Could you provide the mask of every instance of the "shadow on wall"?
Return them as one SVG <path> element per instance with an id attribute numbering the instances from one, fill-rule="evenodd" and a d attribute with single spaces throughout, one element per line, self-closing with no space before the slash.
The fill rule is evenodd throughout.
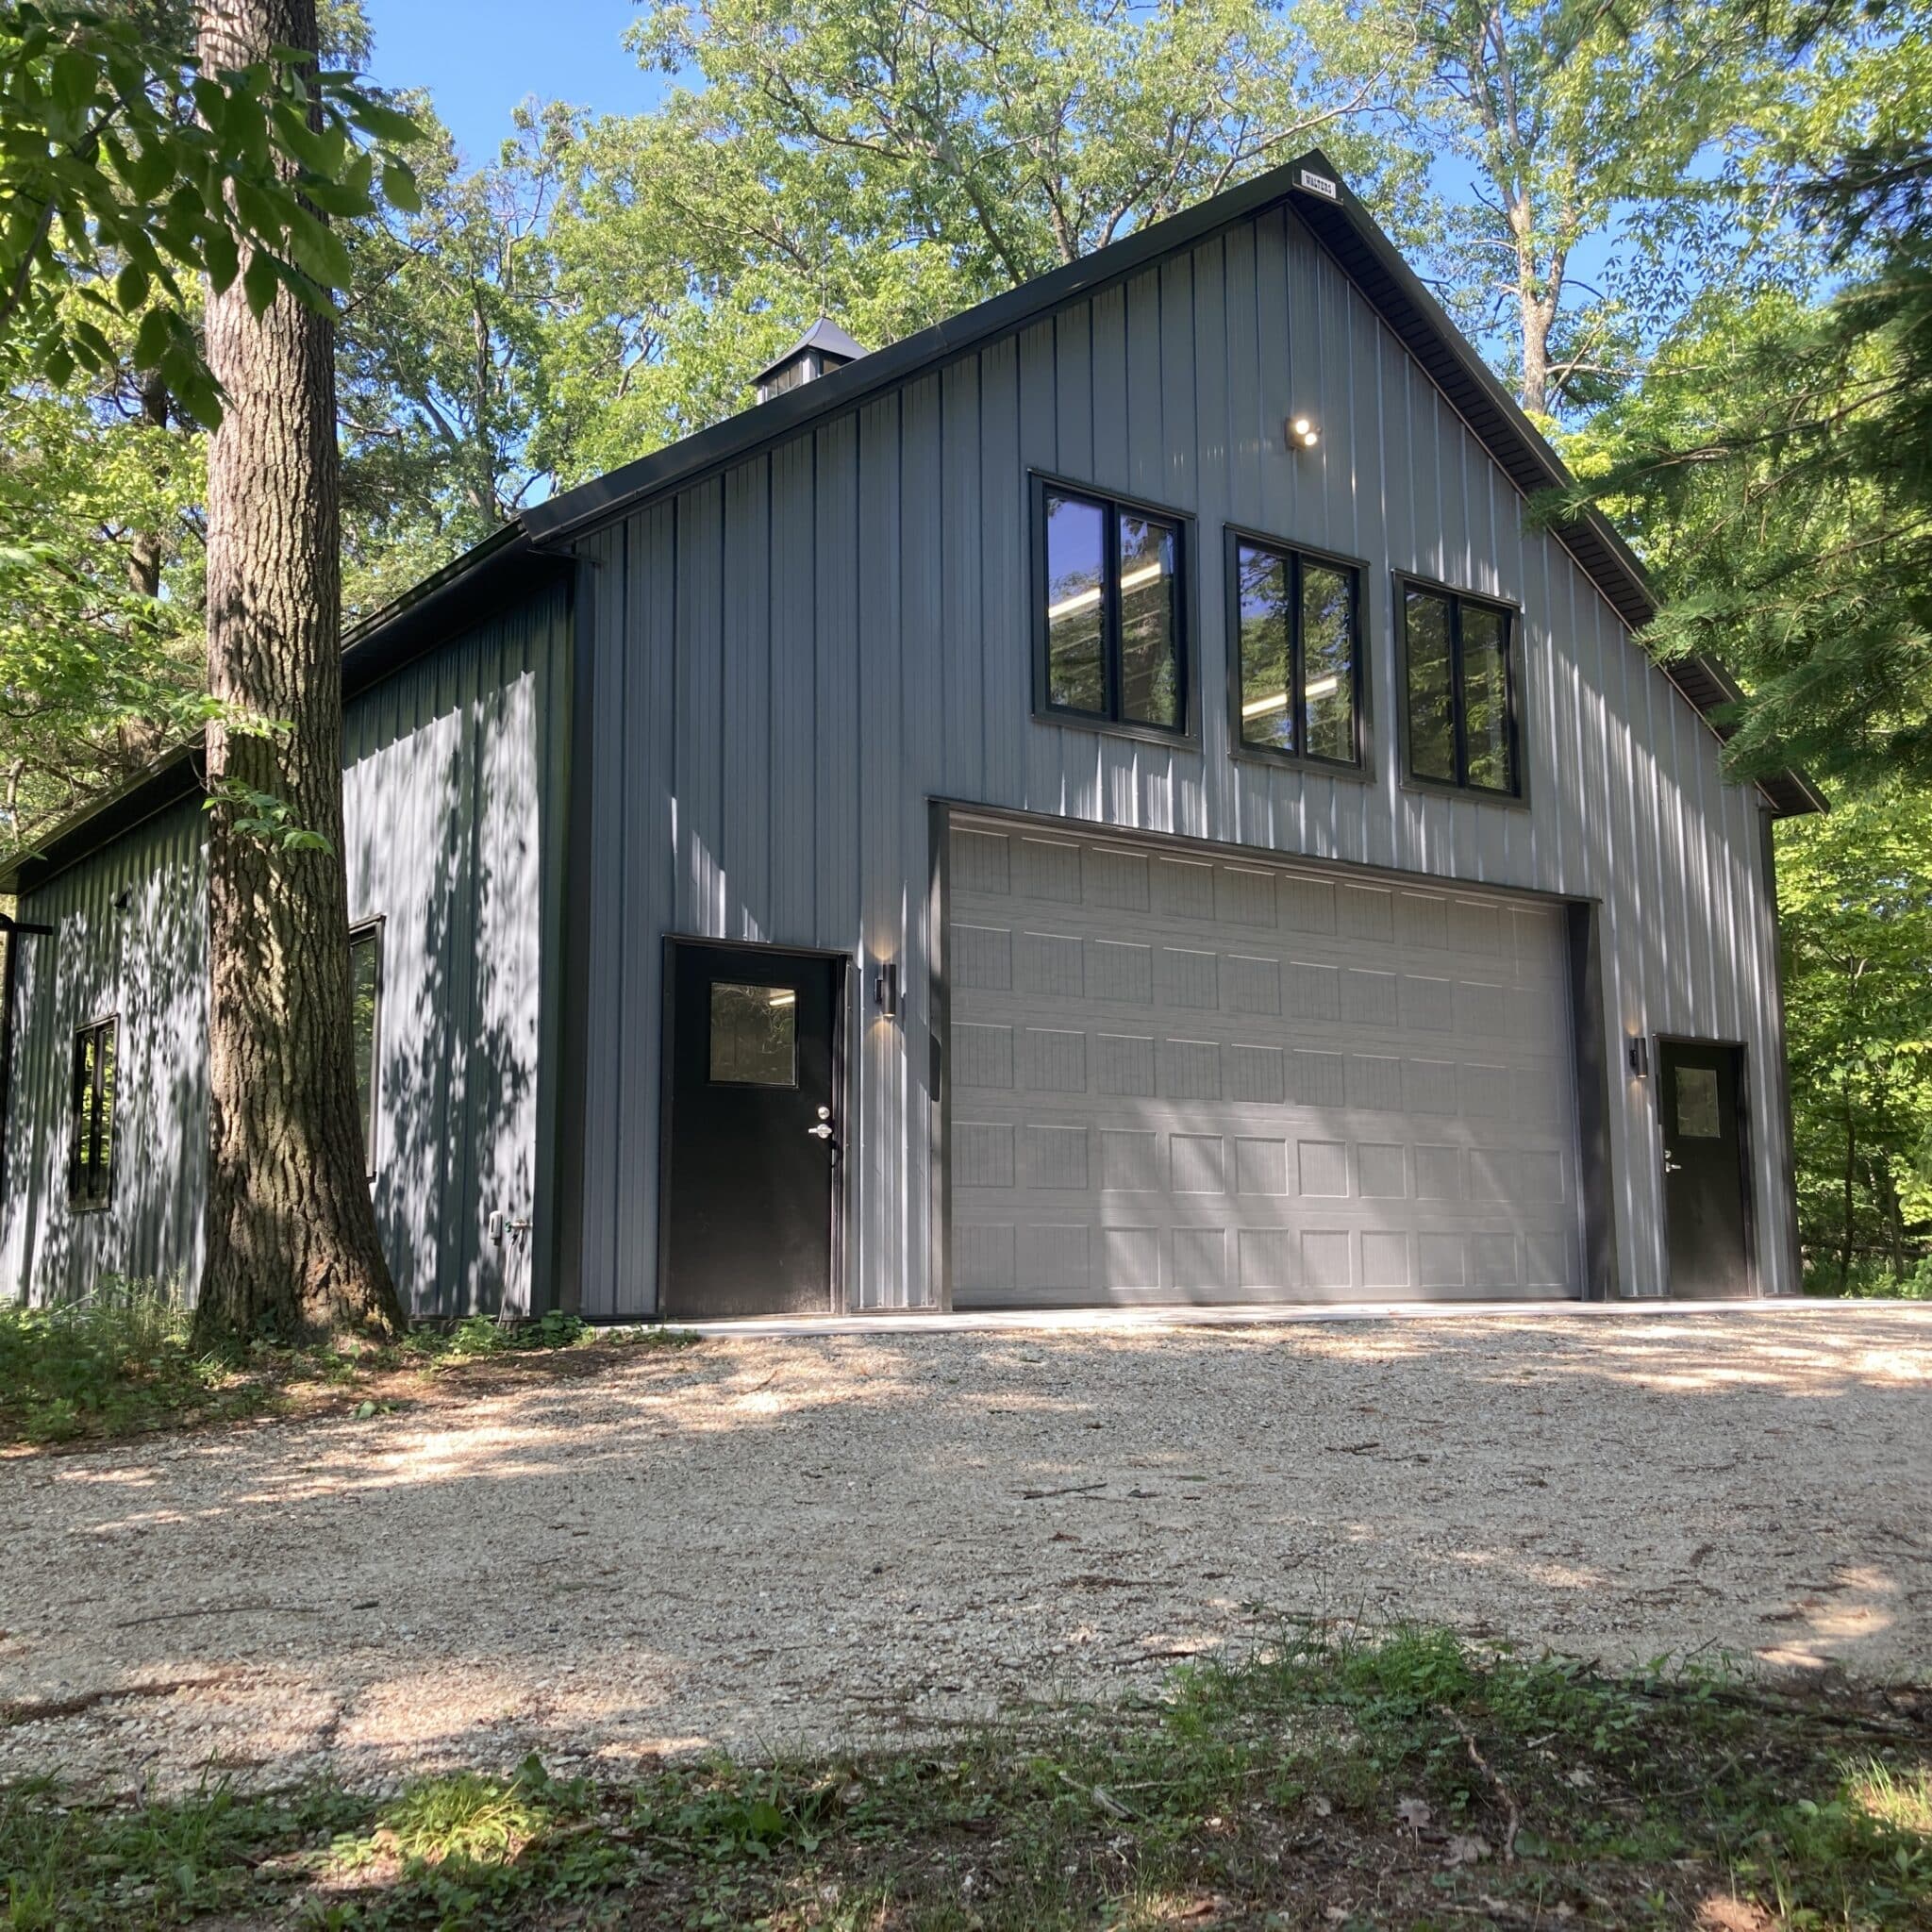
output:
<path id="1" fill-rule="evenodd" d="M 344 858 L 351 920 L 384 919 L 374 1199 L 399 1291 L 419 1316 L 528 1309 L 532 1291 L 529 1239 L 489 1241 L 488 1216 L 532 1217 L 536 1145 L 542 865 L 550 782 L 540 736 L 563 603 L 538 600 L 404 669 L 351 704 L 344 721 Z M 58 928 L 22 950 L 6 1200 L 0 1200 L 0 1289 L 42 1301 L 85 1295 L 105 1272 L 196 1288 L 201 1271 L 207 1142 L 206 814 L 190 798 L 56 878 L 23 905 L 22 915 Z M 113 1196 L 107 1209 L 82 1214 L 67 1205 L 74 1032 L 108 1014 L 117 1018 Z"/>
<path id="2" fill-rule="evenodd" d="M 543 791 L 537 752 L 538 693 L 526 627 L 513 618 L 371 693 L 352 719 L 345 785 L 346 858 L 352 919 L 383 919 L 374 1188 L 378 1220 L 402 1295 L 420 1318 L 528 1310 L 532 1294 L 530 1237 L 515 1230 L 491 1241 L 491 1213 L 512 1224 L 532 1218 L 536 1134 Z"/>
<path id="3" fill-rule="evenodd" d="M 12 1115 L 8 1124 L 8 1198 L 0 1204 L 0 1280 L 38 1303 L 85 1295 L 104 1273 L 192 1287 L 200 1272 L 208 1104 L 204 821 L 197 800 L 186 801 L 132 832 L 97 859 L 68 871 L 23 904 L 23 916 L 57 928 L 53 936 L 25 941 L 16 998 Z M 116 1022 L 112 1110 L 112 1191 L 106 1208 L 83 1211 L 68 1205 L 74 1044 L 76 1029 L 111 1016 Z"/>

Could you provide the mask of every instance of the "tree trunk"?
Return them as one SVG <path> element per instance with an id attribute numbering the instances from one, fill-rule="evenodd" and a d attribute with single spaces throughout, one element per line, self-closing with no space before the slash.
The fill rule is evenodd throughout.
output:
<path id="1" fill-rule="evenodd" d="M 207 640 L 210 693 L 228 708 L 272 727 L 264 734 L 212 724 L 208 735 L 209 1111 L 210 1145 L 204 1274 L 195 1332 L 204 1340 L 265 1333 L 291 1341 L 343 1330 L 393 1333 L 402 1318 L 376 1229 L 367 1183 L 353 1063 L 346 895 L 341 849 L 339 488 L 332 325 L 282 290 L 259 320 L 250 316 L 240 279 L 207 305 L 208 360 L 225 395 L 225 415 L 209 446 Z M 237 68 L 267 58 L 272 46 L 318 47 L 315 0 L 202 0 L 200 49 L 209 68 Z M 325 845 L 275 838 L 272 824 L 282 811 L 294 827 L 322 835 Z M 267 816 L 271 831 L 246 830 L 240 821 Z"/>

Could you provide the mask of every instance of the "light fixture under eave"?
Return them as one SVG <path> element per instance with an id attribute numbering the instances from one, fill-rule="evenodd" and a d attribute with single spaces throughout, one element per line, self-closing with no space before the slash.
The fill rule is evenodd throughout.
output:
<path id="1" fill-rule="evenodd" d="M 1310 449 L 1318 445 L 1320 436 L 1318 425 L 1307 416 L 1297 416 L 1284 425 L 1287 441 Z"/>

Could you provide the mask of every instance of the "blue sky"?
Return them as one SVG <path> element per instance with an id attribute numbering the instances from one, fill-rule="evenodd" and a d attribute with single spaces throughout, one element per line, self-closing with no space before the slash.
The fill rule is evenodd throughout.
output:
<path id="1" fill-rule="evenodd" d="M 374 75 L 388 86 L 425 86 L 472 165 L 491 159 L 508 132 L 513 107 L 527 96 L 561 100 L 608 112 L 635 112 L 653 105 L 662 87 L 659 77 L 642 73 L 622 44 L 622 34 L 637 14 L 630 0 L 366 0 L 366 11 L 375 35 Z"/>

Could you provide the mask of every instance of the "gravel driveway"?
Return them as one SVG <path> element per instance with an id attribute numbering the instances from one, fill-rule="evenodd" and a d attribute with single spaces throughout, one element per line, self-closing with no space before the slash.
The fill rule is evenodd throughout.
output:
<path id="1" fill-rule="evenodd" d="M 451 1762 L 508 1763 L 534 1747 L 563 1767 L 716 1743 L 764 1753 L 924 1735 L 1040 1700 L 1112 1695 L 1155 1683 L 1175 1659 L 1249 1642 L 1280 1612 L 1417 1618 L 1612 1660 L 1713 1650 L 1900 1676 L 1932 1672 L 1932 1308 L 1827 1305 L 1713 1315 L 1592 1313 L 1073 1334 L 1024 1332 L 711 1340 L 681 1355 L 638 1354 L 586 1380 L 541 1379 L 458 1405 L 353 1421 L 281 1424 L 0 1463 L 0 1777 L 34 1771 L 174 1785 L 213 1764 L 265 1780 L 325 1765 L 357 1783 Z"/>

